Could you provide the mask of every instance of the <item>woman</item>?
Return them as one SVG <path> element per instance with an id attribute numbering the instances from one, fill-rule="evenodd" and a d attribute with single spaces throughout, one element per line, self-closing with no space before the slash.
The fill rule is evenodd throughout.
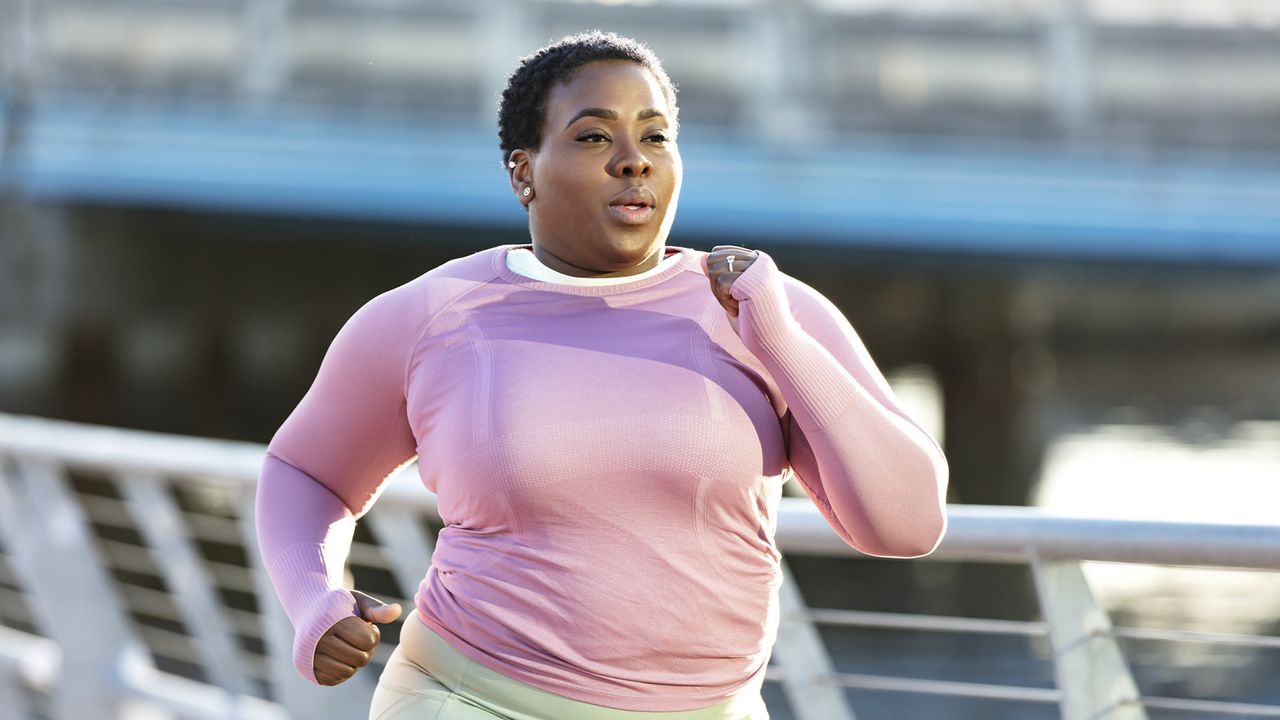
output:
<path id="1" fill-rule="evenodd" d="M 678 202 L 682 173 L 674 86 L 648 48 L 608 33 L 567 37 L 521 61 L 501 99 L 499 133 L 513 194 L 529 213 L 531 245 L 498 247 L 447 263 L 368 302 L 334 339 L 311 389 L 269 444 L 258 493 L 258 528 L 263 558 L 296 631 L 295 665 L 305 678 L 326 686 L 341 683 L 366 664 L 379 637 L 376 623 L 394 622 L 401 610 L 340 586 L 355 521 L 369 510 L 388 476 L 414 457 L 445 521 L 431 565 L 374 698 L 370 718 L 653 720 L 767 719 L 759 691 L 778 622 L 779 555 L 772 538 L 782 482 L 794 475 L 845 542 L 872 555 L 907 557 L 930 553 L 944 533 L 945 458 L 934 442 L 902 411 L 853 329 L 825 297 L 779 271 L 766 253 L 725 245 L 708 254 L 665 244 Z"/>

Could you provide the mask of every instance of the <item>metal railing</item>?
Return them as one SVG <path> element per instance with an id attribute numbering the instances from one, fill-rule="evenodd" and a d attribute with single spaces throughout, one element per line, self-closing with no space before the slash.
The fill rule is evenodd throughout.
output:
<path id="1" fill-rule="evenodd" d="M 0 704 L 15 718 L 278 718 L 363 717 L 379 670 L 394 647 L 393 633 L 385 633 L 370 670 L 335 688 L 313 687 L 297 677 L 291 662 L 292 630 L 258 561 L 253 524 L 253 489 L 264 451 L 262 445 L 172 436 L 0 414 Z M 1059 705 L 1062 718 L 1145 718 L 1148 709 L 1194 712 L 1206 717 L 1280 717 L 1280 706 L 1141 695 L 1117 639 L 1207 642 L 1254 648 L 1280 648 L 1280 637 L 1114 627 L 1086 581 L 1081 560 L 1280 570 L 1280 527 L 1084 519 L 1048 515 L 1031 509 L 951 506 L 948 537 L 931 559 L 1031 564 L 1044 621 L 1026 622 L 810 608 L 788 569 L 780 592 L 782 619 L 766 681 L 779 683 L 794 714 L 804 720 L 853 720 L 860 690 Z M 1047 638 L 1055 670 L 1055 688 L 836 672 L 818 628 L 831 626 Z M 438 519 L 434 496 L 422 488 L 410 466 L 398 476 L 358 528 L 349 565 L 357 585 L 395 587 L 405 607 L 429 563 Z M 776 540 L 786 555 L 857 556 L 837 537 L 807 499 L 782 498 Z"/>

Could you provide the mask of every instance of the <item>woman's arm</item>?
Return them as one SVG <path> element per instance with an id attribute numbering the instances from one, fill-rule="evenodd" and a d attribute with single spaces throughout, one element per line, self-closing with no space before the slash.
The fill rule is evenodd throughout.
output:
<path id="1" fill-rule="evenodd" d="M 730 292 L 739 303 L 738 330 L 740 338 L 768 369 L 788 406 L 789 460 L 798 480 L 836 531 L 851 547 L 877 556 L 914 557 L 930 553 L 941 540 L 946 527 L 945 498 L 948 470 L 942 450 L 898 405 L 889 386 L 851 325 L 826 298 L 802 283 L 782 274 L 767 254 L 758 252 L 754 262 L 731 283 Z"/>
<path id="2" fill-rule="evenodd" d="M 275 589 L 295 629 L 294 663 L 302 677 L 317 683 L 313 662 L 317 643 L 330 627 L 347 616 L 360 616 L 353 595 L 342 587 L 342 576 L 357 519 L 366 513 L 393 473 L 415 456 L 415 440 L 406 418 L 404 384 L 408 356 L 415 332 L 394 290 L 374 298 L 351 317 L 332 342 L 311 388 L 272 439 L 259 478 L 256 500 L 256 525 L 260 553 Z"/>

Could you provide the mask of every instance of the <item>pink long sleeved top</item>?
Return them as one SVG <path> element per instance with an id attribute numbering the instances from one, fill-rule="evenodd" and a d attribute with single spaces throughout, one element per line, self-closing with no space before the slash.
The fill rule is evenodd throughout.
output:
<path id="1" fill-rule="evenodd" d="M 737 333 L 710 290 L 699 251 L 672 247 L 682 258 L 661 272 L 624 284 L 582 286 L 542 282 L 511 272 L 505 258 L 514 246 L 499 246 L 445 264 L 367 302 L 337 334 L 308 393 L 269 443 L 256 499 L 259 551 L 295 631 L 294 666 L 314 683 L 313 656 L 318 640 L 337 620 L 359 614 L 341 579 L 356 521 L 368 511 L 393 472 L 417 456 L 419 477 L 436 496 L 444 527 L 414 602 L 422 620 L 465 656 L 518 681 L 580 701 L 628 710 L 686 710 L 716 704 L 763 674 L 776 635 L 781 558 L 773 541 L 782 483 L 794 476 L 844 542 L 871 555 L 909 557 L 930 553 L 944 535 L 947 466 L 940 448 L 901 408 L 853 328 L 828 299 L 780 271 L 765 252 L 731 286 L 740 304 Z"/>

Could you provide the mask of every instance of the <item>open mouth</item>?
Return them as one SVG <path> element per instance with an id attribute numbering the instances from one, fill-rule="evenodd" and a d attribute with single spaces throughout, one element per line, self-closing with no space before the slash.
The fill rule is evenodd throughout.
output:
<path id="1" fill-rule="evenodd" d="M 617 219 L 626 224 L 635 225 L 642 224 L 648 221 L 654 215 L 654 209 L 652 206 L 640 203 L 628 203 L 626 204 L 614 204 L 609 206 L 611 214 Z"/>
<path id="2" fill-rule="evenodd" d="M 613 198 L 610 203 L 609 208 L 610 213 L 617 219 L 626 224 L 642 224 L 646 222 L 654 215 L 656 200 L 651 191 L 644 187 L 634 187 L 626 190 Z"/>

